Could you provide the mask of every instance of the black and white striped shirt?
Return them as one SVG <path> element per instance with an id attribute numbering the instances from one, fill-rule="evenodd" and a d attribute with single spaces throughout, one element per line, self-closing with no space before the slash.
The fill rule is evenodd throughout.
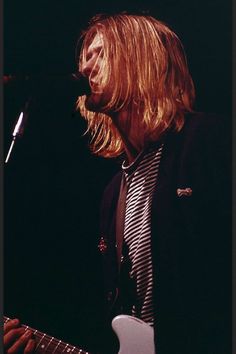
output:
<path id="1" fill-rule="evenodd" d="M 154 321 L 153 296 L 153 275 L 151 249 L 151 206 L 154 188 L 156 184 L 163 145 L 158 148 L 151 148 L 145 151 L 141 152 L 134 162 L 127 167 L 124 162 L 122 167 L 126 180 L 127 188 L 126 206 L 124 228 L 124 243 L 128 249 L 128 256 L 131 262 L 131 270 L 128 276 L 135 282 L 135 303 L 132 304 L 132 315 L 137 317 L 152 325 Z"/>

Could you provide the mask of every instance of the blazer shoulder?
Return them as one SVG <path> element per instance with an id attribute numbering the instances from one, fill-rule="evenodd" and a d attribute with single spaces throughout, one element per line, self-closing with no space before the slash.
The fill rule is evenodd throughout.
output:
<path id="1" fill-rule="evenodd" d="M 228 117 L 226 117 L 212 113 L 194 112 L 195 113 L 190 113 L 185 116 L 185 121 L 184 128 L 191 129 L 207 129 L 211 127 L 213 129 L 218 129 L 223 127 L 224 126 L 226 127 L 229 120 Z"/>
<path id="2" fill-rule="evenodd" d="M 185 117 L 185 123 L 182 129 L 182 133 L 185 140 L 189 140 L 195 141 L 195 140 L 204 145 L 209 145 L 217 147 L 218 146 L 230 146 L 231 136 L 230 121 L 229 117 L 219 115 L 211 113 L 195 112 L 197 113 L 187 114 Z"/>

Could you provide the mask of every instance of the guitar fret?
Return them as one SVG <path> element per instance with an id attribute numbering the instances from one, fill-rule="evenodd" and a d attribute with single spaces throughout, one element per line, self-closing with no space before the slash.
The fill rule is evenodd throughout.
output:
<path id="1" fill-rule="evenodd" d="M 53 337 L 52 337 L 49 342 L 48 345 L 45 350 L 46 352 L 48 350 L 49 346 L 53 340 L 55 338 Z"/>
<path id="2" fill-rule="evenodd" d="M 55 353 L 61 342 L 61 339 L 56 346 L 53 352 L 51 353 L 54 354 Z"/>
<path id="3" fill-rule="evenodd" d="M 61 352 L 63 353 L 68 345 L 67 343 L 63 351 Z"/>
<path id="4" fill-rule="evenodd" d="M 62 353 L 62 349 L 64 348 L 64 345 L 62 341 L 60 341 L 60 344 L 59 342 L 55 350 L 54 349 L 54 353 L 58 354 L 56 353 Z"/>
<path id="5" fill-rule="evenodd" d="M 74 351 L 75 347 L 72 347 L 72 349 L 70 349 L 70 353 L 72 353 Z"/>
<path id="6" fill-rule="evenodd" d="M 71 353 L 75 348 L 74 346 L 72 350 L 71 349 L 72 347 L 68 344 L 61 342 L 61 345 L 65 346 L 64 347 L 62 351 L 60 350 L 59 349 L 59 353 L 64 353 L 62 352 Z"/>
<path id="7" fill-rule="evenodd" d="M 43 340 L 46 335 L 45 333 L 41 338 L 36 347 L 36 351 L 37 350 Z M 43 350 L 44 348 L 44 344 L 42 348 Z"/>

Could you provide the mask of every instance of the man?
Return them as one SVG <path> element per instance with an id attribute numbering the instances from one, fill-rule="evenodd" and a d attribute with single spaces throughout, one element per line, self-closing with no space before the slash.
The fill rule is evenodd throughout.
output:
<path id="1" fill-rule="evenodd" d="M 156 354 L 219 354 L 230 353 L 230 284 L 231 276 L 230 245 L 229 178 L 224 150 L 224 135 L 222 122 L 214 117 L 192 112 L 195 94 L 183 47 L 175 33 L 164 24 L 149 16 L 120 14 L 113 16 L 97 16 L 92 20 L 88 29 L 83 35 L 78 69 L 88 78 L 91 88 L 91 94 L 79 98 L 77 102 L 78 109 L 88 122 L 88 130 L 91 134 L 91 149 L 93 153 L 106 157 L 123 157 L 122 172 L 116 175 L 105 191 L 101 209 L 101 239 L 99 248 L 104 259 L 105 289 L 108 308 L 111 314 L 125 313 L 138 317 L 154 327 Z"/>
<path id="2" fill-rule="evenodd" d="M 193 113 L 194 87 L 189 71 L 183 47 L 176 34 L 164 24 L 149 16 L 136 16 L 121 14 L 115 16 L 95 18 L 83 38 L 79 68 L 89 80 L 93 94 L 78 99 L 78 108 L 88 122 L 88 129 L 92 136 L 91 149 L 94 153 L 106 157 L 116 157 L 123 154 L 122 172 L 117 175 L 105 191 L 101 212 L 101 237 L 100 248 L 104 258 L 105 284 L 108 302 L 113 308 L 113 314 L 128 313 L 138 317 L 154 327 L 156 352 L 160 354 L 177 354 L 230 353 L 230 282 L 231 278 L 230 245 L 229 181 L 225 152 L 223 124 L 216 117 Z"/>

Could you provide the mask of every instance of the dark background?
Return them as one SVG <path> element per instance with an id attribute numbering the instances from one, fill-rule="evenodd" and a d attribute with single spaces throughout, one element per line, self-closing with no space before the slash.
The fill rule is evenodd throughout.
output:
<path id="1" fill-rule="evenodd" d="M 23 322 L 68 342 L 92 350 L 99 335 L 102 287 L 100 258 L 97 251 L 99 236 L 99 205 L 104 187 L 118 168 L 118 162 L 92 156 L 89 152 L 87 138 L 82 136 L 87 126 L 75 109 L 75 93 L 66 83 L 57 87 L 51 84 L 39 85 L 33 89 L 22 83 L 4 85 L 4 132 L 5 157 L 10 144 L 12 130 L 20 111 L 31 96 L 28 119 L 23 137 L 19 140 L 5 169 L 4 198 L 4 279 L 4 313 L 11 317 L 19 317 Z M 64 75 L 76 71 L 75 48 L 78 37 L 92 15 L 103 12 L 149 10 L 151 14 L 170 25 L 183 41 L 197 92 L 196 110 L 214 112 L 221 115 L 227 125 L 231 126 L 231 2 L 227 0 L 179 0 L 112 2 L 104 1 L 94 2 L 43 0 L 39 2 L 32 1 L 7 0 L 4 5 L 4 75 Z"/>

